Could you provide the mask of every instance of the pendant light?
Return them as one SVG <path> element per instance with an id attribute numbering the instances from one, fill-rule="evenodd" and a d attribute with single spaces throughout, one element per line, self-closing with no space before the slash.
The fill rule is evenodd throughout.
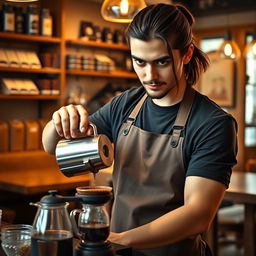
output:
<path id="1" fill-rule="evenodd" d="M 256 57 L 256 31 L 254 31 L 252 37 L 252 41 L 247 44 L 245 49 L 245 53 L 246 55 L 248 54 L 252 54 L 253 57 Z"/>
<path id="2" fill-rule="evenodd" d="M 219 54 L 222 58 L 231 59 L 237 60 L 240 56 L 240 51 L 238 46 L 234 40 L 232 40 L 232 37 L 230 31 L 229 31 L 225 34 L 223 43 L 220 46 L 218 50 Z"/>
<path id="3" fill-rule="evenodd" d="M 133 18 L 137 13 L 139 11 L 145 7 L 146 7 L 144 0 L 104 0 L 104 1 L 101 8 L 101 14 L 104 19 L 111 22 L 123 23 L 127 23 L 131 22 Z"/>

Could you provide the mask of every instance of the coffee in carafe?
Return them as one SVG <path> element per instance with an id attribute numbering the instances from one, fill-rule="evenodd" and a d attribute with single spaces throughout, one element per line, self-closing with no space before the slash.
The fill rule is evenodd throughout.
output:
<path id="1" fill-rule="evenodd" d="M 71 256 L 73 252 L 72 251 L 72 236 L 70 232 L 62 231 L 48 230 L 50 231 L 47 231 L 43 234 L 36 234 L 32 236 L 31 241 L 32 251 L 32 255 L 43 256 L 45 255 L 50 256 Z"/>
<path id="2" fill-rule="evenodd" d="M 88 225 L 84 225 L 86 226 L 80 225 L 79 229 L 79 233 L 81 234 L 82 239 L 91 242 L 99 242 L 107 240 L 110 231 L 109 229 L 109 225 L 107 224 L 100 224 L 96 223 L 96 224 L 91 223 Z"/>

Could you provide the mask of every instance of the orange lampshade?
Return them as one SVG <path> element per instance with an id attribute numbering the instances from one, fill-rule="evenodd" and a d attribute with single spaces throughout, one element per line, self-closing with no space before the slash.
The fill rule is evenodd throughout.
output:
<path id="1" fill-rule="evenodd" d="M 101 8 L 101 13 L 103 18 L 108 21 L 112 22 L 123 23 L 127 23 L 131 22 L 133 18 L 137 13 L 139 11 L 145 7 L 146 7 L 144 0 L 104 0 L 104 1 Z"/>

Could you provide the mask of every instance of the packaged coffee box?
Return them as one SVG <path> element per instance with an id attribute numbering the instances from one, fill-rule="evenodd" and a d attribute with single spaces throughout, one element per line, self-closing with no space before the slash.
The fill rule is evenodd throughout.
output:
<path id="1" fill-rule="evenodd" d="M 24 121 L 25 127 L 25 150 L 38 150 L 39 148 L 39 124 L 37 121 L 33 120 L 26 120 Z"/>
<path id="2" fill-rule="evenodd" d="M 42 140 L 42 136 L 43 130 L 46 125 L 48 121 L 45 119 L 40 119 L 39 121 L 38 119 L 39 127 L 39 149 L 43 149 Z"/>
<path id="3" fill-rule="evenodd" d="M 10 121 L 9 122 L 9 126 L 10 150 L 11 152 L 16 151 L 24 151 L 25 147 L 25 132 L 24 123 L 20 120 L 12 120 Z"/>
<path id="4" fill-rule="evenodd" d="M 9 150 L 9 130 L 8 123 L 4 121 L 0 120 L 0 152 L 8 152 Z"/>

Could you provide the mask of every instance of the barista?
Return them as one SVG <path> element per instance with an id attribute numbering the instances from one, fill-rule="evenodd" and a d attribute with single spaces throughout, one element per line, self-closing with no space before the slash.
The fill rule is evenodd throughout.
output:
<path id="1" fill-rule="evenodd" d="M 181 5 L 156 4 L 146 7 L 137 14 L 127 29 L 127 37 L 130 47 L 134 69 L 143 86 L 136 88 L 132 88 L 118 96 L 89 117 L 87 111 L 81 106 L 70 105 L 61 108 L 53 114 L 53 118 L 43 130 L 43 143 L 46 151 L 53 154 L 58 140 L 62 138 L 75 138 L 81 133 L 87 136 L 93 133 L 88 127 L 88 121 L 94 122 L 100 134 L 106 134 L 115 145 L 115 160 L 113 173 L 114 203 L 112 212 L 110 241 L 138 249 L 148 256 L 186 255 L 195 256 L 206 255 L 206 246 L 199 235 L 208 229 L 221 202 L 225 191 L 229 184 L 232 166 L 236 163 L 236 154 L 237 150 L 236 139 L 237 126 L 233 117 L 225 112 L 207 97 L 191 88 L 198 80 L 200 73 L 208 67 L 207 57 L 194 43 L 192 28 L 194 20 L 190 12 Z"/>

